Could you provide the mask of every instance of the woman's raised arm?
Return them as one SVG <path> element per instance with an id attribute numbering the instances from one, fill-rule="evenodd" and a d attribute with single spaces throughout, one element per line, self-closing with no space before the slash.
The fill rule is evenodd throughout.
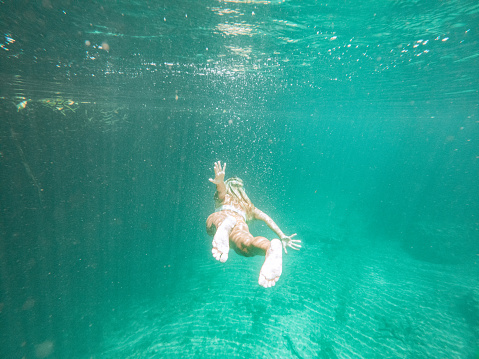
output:
<path id="1" fill-rule="evenodd" d="M 217 185 L 218 196 L 219 200 L 223 201 L 225 199 L 226 191 L 226 187 L 224 181 L 226 164 L 225 162 L 223 168 L 220 161 L 217 161 L 214 165 L 215 178 L 214 179 L 210 178 L 209 181 Z"/>

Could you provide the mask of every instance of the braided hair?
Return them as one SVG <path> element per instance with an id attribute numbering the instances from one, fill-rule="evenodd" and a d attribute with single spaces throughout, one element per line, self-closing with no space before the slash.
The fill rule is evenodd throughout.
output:
<path id="1" fill-rule="evenodd" d="M 247 195 L 244 189 L 243 182 L 240 178 L 236 177 L 232 177 L 225 181 L 226 190 L 226 194 L 231 198 L 231 204 L 235 205 L 242 209 L 246 214 L 247 218 L 252 218 L 252 213 L 255 207 Z M 218 200 L 218 192 L 215 195 L 215 200 Z"/>

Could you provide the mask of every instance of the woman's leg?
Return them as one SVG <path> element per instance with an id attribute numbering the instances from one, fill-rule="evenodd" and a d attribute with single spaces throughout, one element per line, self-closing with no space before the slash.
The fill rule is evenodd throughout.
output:
<path id="1" fill-rule="evenodd" d="M 221 224 L 218 228 L 214 236 L 212 244 L 213 248 L 212 249 L 213 256 L 218 260 L 223 263 L 227 261 L 228 257 L 229 247 L 229 240 L 230 234 L 236 223 L 236 219 L 232 216 L 228 216 Z"/>
<path id="2" fill-rule="evenodd" d="M 236 223 L 236 219 L 233 217 L 221 212 L 217 212 L 212 214 L 208 217 L 206 225 L 208 235 L 214 236 L 212 244 L 212 253 L 215 258 L 216 259 L 224 263 L 228 259 L 229 245 L 229 239 L 231 232 L 234 227 Z"/>
<path id="3" fill-rule="evenodd" d="M 278 239 L 273 239 L 270 243 L 270 247 L 266 253 L 265 261 L 261 269 L 258 281 L 260 285 L 266 288 L 274 286 L 279 279 L 282 273 L 282 250 L 283 250 L 281 241 Z"/>
<path id="4" fill-rule="evenodd" d="M 271 287 L 275 285 L 282 273 L 282 242 L 278 239 L 268 240 L 264 237 L 253 237 L 245 228 L 237 230 L 237 226 L 241 228 L 241 223 L 238 224 L 232 232 L 230 238 L 234 243 L 238 249 L 244 256 L 265 255 L 266 257 L 260 272 L 258 283 L 265 288 Z"/>
<path id="5" fill-rule="evenodd" d="M 242 255 L 248 257 L 258 255 L 265 255 L 270 246 L 270 241 L 264 237 L 259 236 L 255 237 L 250 233 L 247 225 L 243 222 L 239 221 L 233 231 L 231 232 L 230 239 L 234 244 L 238 250 L 237 252 Z"/>

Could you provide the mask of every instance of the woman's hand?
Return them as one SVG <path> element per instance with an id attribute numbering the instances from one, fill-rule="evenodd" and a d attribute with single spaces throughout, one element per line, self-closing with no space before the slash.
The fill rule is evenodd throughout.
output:
<path id="1" fill-rule="evenodd" d="M 215 178 L 213 179 L 210 178 L 209 181 L 217 185 L 224 182 L 225 172 L 226 164 L 225 162 L 223 168 L 220 161 L 218 161 L 214 164 Z"/>
<path id="2" fill-rule="evenodd" d="M 301 240 L 293 240 L 292 238 L 297 235 L 296 234 L 292 234 L 294 235 L 286 236 L 282 237 L 281 239 L 285 253 L 287 254 L 286 246 L 287 247 L 289 247 L 295 250 L 299 250 L 301 247 Z"/>

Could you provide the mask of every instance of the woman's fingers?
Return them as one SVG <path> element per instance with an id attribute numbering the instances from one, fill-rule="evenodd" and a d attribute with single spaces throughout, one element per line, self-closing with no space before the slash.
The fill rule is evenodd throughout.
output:
<path id="1" fill-rule="evenodd" d="M 221 173 L 222 171 L 223 173 L 225 172 L 226 164 L 225 162 L 222 169 L 221 162 L 222 161 L 218 161 L 214 163 L 214 167 L 215 175 L 217 175 Z"/>
<path id="2" fill-rule="evenodd" d="M 290 240 L 288 244 L 290 247 L 296 250 L 299 250 L 302 246 L 300 245 L 301 241 L 299 240 Z"/>
<path id="3" fill-rule="evenodd" d="M 221 164 L 219 160 L 217 163 L 216 161 L 214 168 L 215 166 L 215 174 L 216 176 L 220 173 L 222 169 L 221 168 Z"/>
<path id="4" fill-rule="evenodd" d="M 301 240 L 292 240 L 291 237 L 295 235 L 297 234 L 295 234 L 291 236 L 289 236 L 283 239 L 282 241 L 284 250 L 287 255 L 287 247 L 289 247 L 295 250 L 299 250 L 301 247 L 302 246 L 298 243 L 301 243 Z"/>

